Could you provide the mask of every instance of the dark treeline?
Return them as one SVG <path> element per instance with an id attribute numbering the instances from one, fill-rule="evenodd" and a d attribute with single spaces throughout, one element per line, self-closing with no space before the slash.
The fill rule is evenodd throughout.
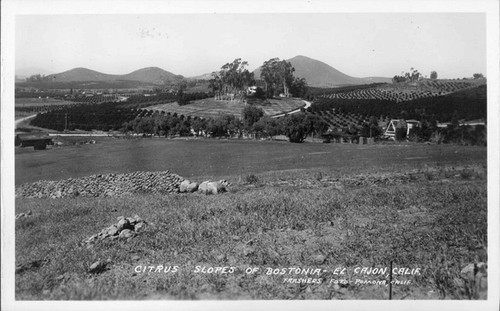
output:
<path id="1" fill-rule="evenodd" d="M 476 145 L 487 146 L 487 132 L 486 127 L 482 125 L 470 126 L 460 126 L 455 122 L 444 128 L 438 128 L 433 124 L 429 122 L 423 122 L 421 127 L 411 129 L 408 137 L 406 137 L 406 128 L 398 129 L 396 131 L 396 140 L 407 140 L 415 142 L 426 142 L 428 141 L 436 143 L 452 143 L 464 145 Z"/>
<path id="2" fill-rule="evenodd" d="M 418 99 L 400 103 L 386 100 L 366 99 L 337 99 L 319 98 L 315 100 L 309 111 L 316 112 L 330 110 L 334 109 L 339 112 L 359 114 L 367 116 L 388 116 L 391 118 L 414 119 L 418 120 L 433 119 L 443 122 L 449 122 L 454 118 L 470 120 L 486 118 L 487 99 L 486 96 L 486 84 L 476 88 L 462 91 L 442 96 Z"/>
<path id="3" fill-rule="evenodd" d="M 303 113 L 299 113 L 290 115 L 277 119 L 265 116 L 263 110 L 253 106 L 249 106 L 243 109 L 241 119 L 237 118 L 233 115 L 224 114 L 214 118 L 205 119 L 196 117 L 192 118 L 181 115 L 166 113 L 157 113 L 147 116 L 139 116 L 130 121 L 123 124 L 122 131 L 126 133 L 132 133 L 146 135 L 163 136 L 167 137 L 172 136 L 191 136 L 237 138 L 247 137 L 272 139 L 278 135 L 284 135 L 288 137 L 291 142 L 303 142 L 308 135 L 319 136 L 327 130 L 328 125 L 318 117 L 314 115 Z"/>
<path id="4" fill-rule="evenodd" d="M 111 130 L 120 130 L 124 123 L 132 120 L 137 117 L 145 117 L 154 114 L 154 112 L 140 109 L 156 104 L 173 102 L 183 100 L 185 104 L 192 100 L 208 97 L 208 95 L 204 93 L 179 94 L 165 93 L 149 96 L 139 95 L 132 96 L 125 102 L 95 102 L 95 104 L 89 105 L 93 101 L 88 101 L 91 97 L 74 98 L 74 102 L 79 102 L 82 104 L 68 105 L 41 105 L 35 109 L 32 107 L 25 108 L 30 112 L 38 112 L 45 111 L 33 119 L 31 123 L 36 126 L 57 130 L 59 131 L 80 129 L 81 130 L 91 130 L 93 129 L 106 131 Z M 17 108 L 20 112 L 23 108 Z M 87 99 L 87 101 L 82 101 L 82 99 Z M 37 108 L 46 108 L 42 110 Z"/>
<path id="5" fill-rule="evenodd" d="M 189 136 L 238 138 L 247 137 L 272 139 L 276 136 L 281 135 L 287 136 L 290 142 L 303 142 L 307 136 L 322 137 L 334 134 L 343 137 L 379 137 L 383 135 L 383 131 L 376 117 L 372 117 L 361 124 L 352 123 L 344 128 L 336 128 L 331 133 L 328 123 L 319 115 L 303 112 L 289 115 L 278 119 L 265 116 L 262 109 L 249 105 L 243 109 L 241 120 L 233 115 L 221 115 L 217 117 L 207 119 L 142 109 L 133 109 L 120 107 L 120 103 L 111 102 L 97 105 L 89 105 L 65 106 L 58 110 L 37 115 L 32 122 L 33 125 L 60 131 L 78 129 L 83 130 L 122 131 L 123 133 L 165 137 L 180 136 Z M 459 126 L 457 115 L 455 113 L 451 124 L 446 128 L 438 128 L 435 120 L 423 120 L 420 127 L 412 130 L 406 138 L 406 127 L 397 128 L 396 140 L 408 140 L 417 142 L 430 141 L 438 143 L 454 143 L 474 145 L 486 145 L 486 128 L 482 126 Z"/>
<path id="6" fill-rule="evenodd" d="M 119 130 L 124 122 L 131 120 L 140 114 L 145 114 L 149 112 L 145 111 L 118 107 L 122 103 L 110 102 L 92 105 L 83 104 L 67 106 L 63 106 L 59 109 L 44 113 L 38 114 L 31 122 L 32 125 L 62 131 L 66 129 L 71 130 L 79 129 L 82 130 L 91 130 L 93 129 L 106 131 L 111 130 Z"/>

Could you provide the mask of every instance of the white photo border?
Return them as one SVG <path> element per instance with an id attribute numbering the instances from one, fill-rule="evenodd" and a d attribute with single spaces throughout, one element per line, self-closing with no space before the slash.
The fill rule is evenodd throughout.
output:
<path id="1" fill-rule="evenodd" d="M 499 310 L 499 229 L 500 225 L 499 202 L 500 149 L 499 144 L 499 66 L 499 3 L 495 0 L 478 0 L 474 1 L 458 0 L 412 1 L 371 1 L 367 0 L 347 1 L 316 1 L 312 0 L 294 1 L 247 1 L 169 1 L 163 2 L 151 0 L 112 0 L 108 1 L 88 0 L 65 1 L 61 0 L 9 0 L 1 2 L 1 58 L 1 210 L 1 280 L 2 310 L 62 310 L 70 308 L 74 310 L 103 309 L 107 310 L 131 308 L 152 309 L 167 307 L 172 310 L 189 310 L 198 309 L 207 310 L 236 309 L 242 310 L 271 309 L 300 310 L 312 307 L 317 310 L 348 309 L 393 309 L 416 310 L 428 309 L 455 310 L 469 310 L 473 308 L 484 310 Z M 382 301 L 376 300 L 324 301 L 249 301 L 245 300 L 229 301 L 49 301 L 15 301 L 14 271 L 15 267 L 14 253 L 15 249 L 14 230 L 15 219 L 14 198 L 15 187 L 14 180 L 14 104 L 14 99 L 15 19 L 17 15 L 88 14 L 175 14 L 202 13 L 207 14 L 238 13 L 246 14 L 267 13 L 320 13 L 431 13 L 439 12 L 448 13 L 471 12 L 484 13 L 486 17 L 487 45 L 488 113 L 487 117 L 488 129 L 488 279 L 488 301 Z"/>

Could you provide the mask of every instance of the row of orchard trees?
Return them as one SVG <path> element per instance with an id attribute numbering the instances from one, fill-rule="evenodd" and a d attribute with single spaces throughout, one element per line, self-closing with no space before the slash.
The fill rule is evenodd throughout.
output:
<path id="1" fill-rule="evenodd" d="M 233 61 L 222 66 L 220 71 L 212 73 L 212 78 L 209 82 L 209 86 L 212 90 L 216 100 L 224 100 L 243 99 L 246 95 L 247 88 L 256 84 L 256 79 L 253 72 L 249 72 L 246 68 L 249 63 L 238 58 Z M 271 98 L 276 95 L 281 94 L 286 97 L 292 96 L 297 97 L 302 97 L 306 95 L 307 91 L 307 81 L 303 78 L 294 77 L 294 69 L 290 62 L 277 58 L 273 58 L 264 62 L 261 68 L 260 79 L 264 82 L 267 97 Z"/>
<path id="2" fill-rule="evenodd" d="M 240 138 L 244 136 L 251 136 L 257 138 L 272 138 L 278 135 L 286 135 L 291 142 L 303 142 L 308 135 L 322 135 L 329 127 L 323 120 L 316 116 L 311 114 L 301 113 L 292 114 L 278 119 L 265 116 L 263 110 L 254 106 L 246 106 L 242 112 L 242 119 L 238 118 L 233 115 L 226 114 L 213 118 L 207 119 L 186 117 L 177 115 L 159 114 L 143 117 L 138 117 L 130 121 L 123 124 L 122 131 L 126 133 L 133 133 L 145 135 L 166 136 L 198 136 L 221 137 L 235 137 Z"/>

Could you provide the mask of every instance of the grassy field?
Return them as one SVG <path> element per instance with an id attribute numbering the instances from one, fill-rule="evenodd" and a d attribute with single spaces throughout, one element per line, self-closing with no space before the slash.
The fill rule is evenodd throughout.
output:
<path id="1" fill-rule="evenodd" d="M 412 283 L 393 286 L 393 299 L 485 299 L 485 293 L 475 290 L 475 285 L 461 275 L 460 270 L 471 262 L 487 262 L 487 229 L 486 148 L 460 146 L 293 144 L 277 142 L 143 139 L 139 140 L 104 139 L 94 145 L 72 146 L 37 152 L 27 149 L 16 149 L 16 184 L 42 179 L 59 179 L 100 173 L 142 170 L 169 170 L 193 180 L 226 177 L 231 183 L 230 192 L 218 195 L 180 194 L 162 196 L 149 194 L 112 198 L 16 199 L 16 213 L 32 211 L 32 217 L 16 220 L 16 264 L 21 267 L 16 274 L 16 299 L 351 299 L 388 299 L 388 286 L 355 284 L 356 279 L 385 280 L 387 275 L 355 275 L 351 267 L 386 267 L 392 261 L 396 267 L 420 268 L 420 275 L 395 275 L 395 279 Z M 146 230 L 130 240 L 99 241 L 90 248 L 79 242 L 116 222 L 118 216 L 132 217 L 137 214 L 150 224 Z M 266 275 L 266 268 L 322 269 L 318 275 Z M 204 267 L 232 267 L 235 272 L 223 274 L 195 272 Z M 106 262 L 106 267 L 95 273 L 88 272 L 91 264 L 99 260 Z M 303 277 L 321 279 L 321 283 L 295 283 L 289 280 Z M 334 275 L 335 267 L 350 267 L 346 276 Z M 176 272 L 157 272 L 158 265 L 175 268 Z M 247 267 L 258 267 L 260 272 L 251 274 L 244 273 Z M 150 266 L 155 267 L 151 273 L 140 269 Z M 348 284 L 334 284 L 341 279 L 348 279 Z"/>
<path id="2" fill-rule="evenodd" d="M 323 144 L 312 143 L 292 144 L 287 142 L 202 139 L 168 139 L 162 138 L 140 139 L 122 139 L 95 137 L 96 145 L 73 145 L 56 147 L 43 151 L 36 151 L 31 148 L 15 148 L 16 185 L 43 179 L 54 180 L 97 174 L 134 172 L 139 170 L 150 171 L 158 171 L 169 170 L 186 178 L 200 177 L 220 178 L 281 170 L 322 168 L 333 169 L 342 174 L 400 168 L 421 168 L 427 165 L 462 165 L 486 162 L 486 149 L 482 147 L 472 147 L 449 145 L 401 144 L 389 145 Z"/>
<path id="3" fill-rule="evenodd" d="M 214 117 L 223 114 L 231 114 L 241 118 L 241 112 L 245 106 L 244 102 L 237 100 L 234 101 L 218 100 L 211 98 L 199 100 L 194 101 L 187 105 L 179 106 L 177 102 L 164 104 L 147 107 L 146 109 L 176 113 L 179 115 L 204 117 L 205 118 Z M 264 103 L 256 106 L 261 107 L 264 111 L 266 115 L 273 115 L 281 113 L 285 113 L 301 107 L 305 105 L 303 101 L 299 99 L 270 99 Z"/>

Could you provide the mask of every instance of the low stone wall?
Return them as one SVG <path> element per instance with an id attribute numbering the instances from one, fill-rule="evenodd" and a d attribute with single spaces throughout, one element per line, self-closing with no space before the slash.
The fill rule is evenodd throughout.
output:
<path id="1" fill-rule="evenodd" d="M 16 197 L 33 198 L 54 198 L 84 196 L 88 197 L 119 196 L 126 194 L 143 193 L 178 193 L 180 185 L 184 179 L 180 176 L 169 172 L 170 171 L 150 172 L 137 171 L 132 173 L 120 174 L 93 175 L 80 178 L 72 178 L 56 181 L 39 181 L 32 183 L 19 186 L 16 190 Z"/>

